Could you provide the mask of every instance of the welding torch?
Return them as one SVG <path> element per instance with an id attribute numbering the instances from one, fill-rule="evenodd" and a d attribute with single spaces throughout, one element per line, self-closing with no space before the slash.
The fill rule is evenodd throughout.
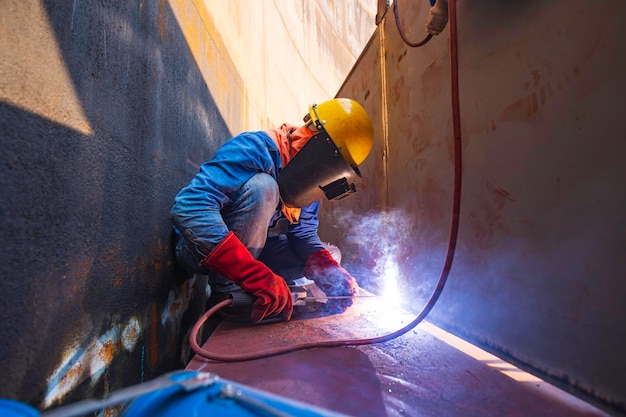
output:
<path id="1" fill-rule="evenodd" d="M 364 298 L 371 298 L 376 296 L 372 294 L 362 295 L 352 295 L 330 296 L 326 295 L 320 296 L 309 295 L 307 289 L 301 286 L 289 286 L 292 296 L 293 306 L 311 306 L 317 304 L 322 304 L 326 302 L 326 300 Z M 247 307 L 252 305 L 256 301 L 256 297 L 247 292 L 241 291 L 234 291 L 227 294 L 232 300 L 230 307 L 236 308 L 239 307 Z"/>

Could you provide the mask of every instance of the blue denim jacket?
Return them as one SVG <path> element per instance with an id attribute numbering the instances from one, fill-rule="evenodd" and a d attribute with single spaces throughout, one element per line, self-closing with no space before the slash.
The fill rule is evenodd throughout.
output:
<path id="1" fill-rule="evenodd" d="M 175 198 L 175 203 L 171 211 L 173 223 L 178 230 L 191 230 L 196 237 L 207 243 L 209 247 L 215 247 L 229 232 L 220 211 L 231 202 L 239 189 L 254 175 L 261 172 L 269 174 L 276 180 L 282 165 L 278 148 L 271 138 L 264 131 L 241 133 L 224 143 L 210 161 L 203 163 L 199 171 L 187 186 L 181 190 Z M 318 213 L 319 203 L 315 201 L 312 205 L 302 208 L 299 224 L 289 225 L 286 236 L 292 249 L 300 259 L 306 260 L 309 255 L 323 247 L 317 234 L 318 226 Z M 271 221 L 272 226 L 283 216 L 279 205 Z"/>

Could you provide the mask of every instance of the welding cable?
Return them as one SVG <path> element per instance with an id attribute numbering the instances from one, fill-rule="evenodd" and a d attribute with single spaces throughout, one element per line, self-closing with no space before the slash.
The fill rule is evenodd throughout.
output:
<path id="1" fill-rule="evenodd" d="M 396 338 L 415 328 L 430 312 L 438 300 L 444 288 L 451 269 L 456 247 L 459 226 L 462 173 L 462 150 L 460 117 L 458 70 L 458 56 L 456 10 L 456 0 L 449 0 L 450 46 L 451 80 L 451 88 L 454 152 L 454 178 L 452 212 L 448 243 L 445 261 L 437 284 L 427 303 L 413 321 L 397 331 L 378 337 L 362 339 L 309 342 L 252 353 L 244 354 L 222 354 L 211 352 L 200 347 L 197 342 L 197 333 L 207 319 L 220 309 L 231 304 L 232 300 L 228 299 L 217 304 L 207 311 L 197 322 L 191 331 L 190 338 L 191 347 L 197 355 L 207 359 L 225 362 L 236 362 L 252 360 L 310 348 L 350 346 L 362 345 L 386 342 Z"/>
<path id="2" fill-rule="evenodd" d="M 399 17 L 398 6 L 398 0 L 395 0 L 393 8 L 394 12 L 395 20 L 398 31 L 402 39 L 408 46 L 413 47 L 420 47 L 426 44 L 433 36 L 430 32 L 421 42 L 415 43 L 411 42 L 406 36 L 401 25 Z"/>

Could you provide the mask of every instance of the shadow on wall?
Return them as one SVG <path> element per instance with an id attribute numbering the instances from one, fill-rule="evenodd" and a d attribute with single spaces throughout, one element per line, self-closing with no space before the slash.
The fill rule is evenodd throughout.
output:
<path id="1" fill-rule="evenodd" d="M 57 44 L 90 128 L 87 134 L 5 102 L 0 102 L 0 129 L 4 147 L 0 155 L 2 200 L 0 210 L 3 221 L 0 236 L 5 244 L 0 260 L 2 305 L 0 359 L 0 391 L 3 397 L 16 399 L 41 408 L 110 392 L 182 366 L 188 354 L 182 346 L 191 325 L 200 314 L 207 296 L 201 284 L 185 278 L 174 262 L 169 211 L 175 194 L 195 173 L 199 165 L 230 135 L 169 7 L 164 2 L 43 2 Z M 40 74 L 55 70 L 37 64 L 36 51 L 22 51 L 28 70 Z M 55 96 L 65 92 L 44 89 L 38 94 Z M 30 21 L 21 21 L 12 26 L 12 30 L 21 25 L 27 32 Z M 20 14 L 30 10 L 26 3 L 19 3 Z"/>

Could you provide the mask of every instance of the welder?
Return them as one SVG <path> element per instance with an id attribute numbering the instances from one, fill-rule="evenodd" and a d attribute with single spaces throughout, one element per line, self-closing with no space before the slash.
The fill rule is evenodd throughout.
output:
<path id="1" fill-rule="evenodd" d="M 369 155 L 373 142 L 373 128 L 368 114 L 359 103 L 351 99 L 337 98 L 310 106 L 301 127 L 286 123 L 277 128 L 239 134 L 226 141 L 209 161 L 202 164 L 197 174 L 177 195 L 171 212 L 176 236 L 176 258 L 187 271 L 206 275 L 213 295 L 245 290 L 254 298 L 249 319 L 255 323 L 274 316 L 289 321 L 293 311 L 293 301 L 288 282 L 303 276 L 313 281 L 328 296 L 347 296 L 339 306 L 347 309 L 358 289 L 355 278 L 339 264 L 338 248 L 323 243 L 318 235 L 318 212 L 320 199 L 337 200 L 355 192 L 354 181 L 361 176 L 358 166 Z"/>

